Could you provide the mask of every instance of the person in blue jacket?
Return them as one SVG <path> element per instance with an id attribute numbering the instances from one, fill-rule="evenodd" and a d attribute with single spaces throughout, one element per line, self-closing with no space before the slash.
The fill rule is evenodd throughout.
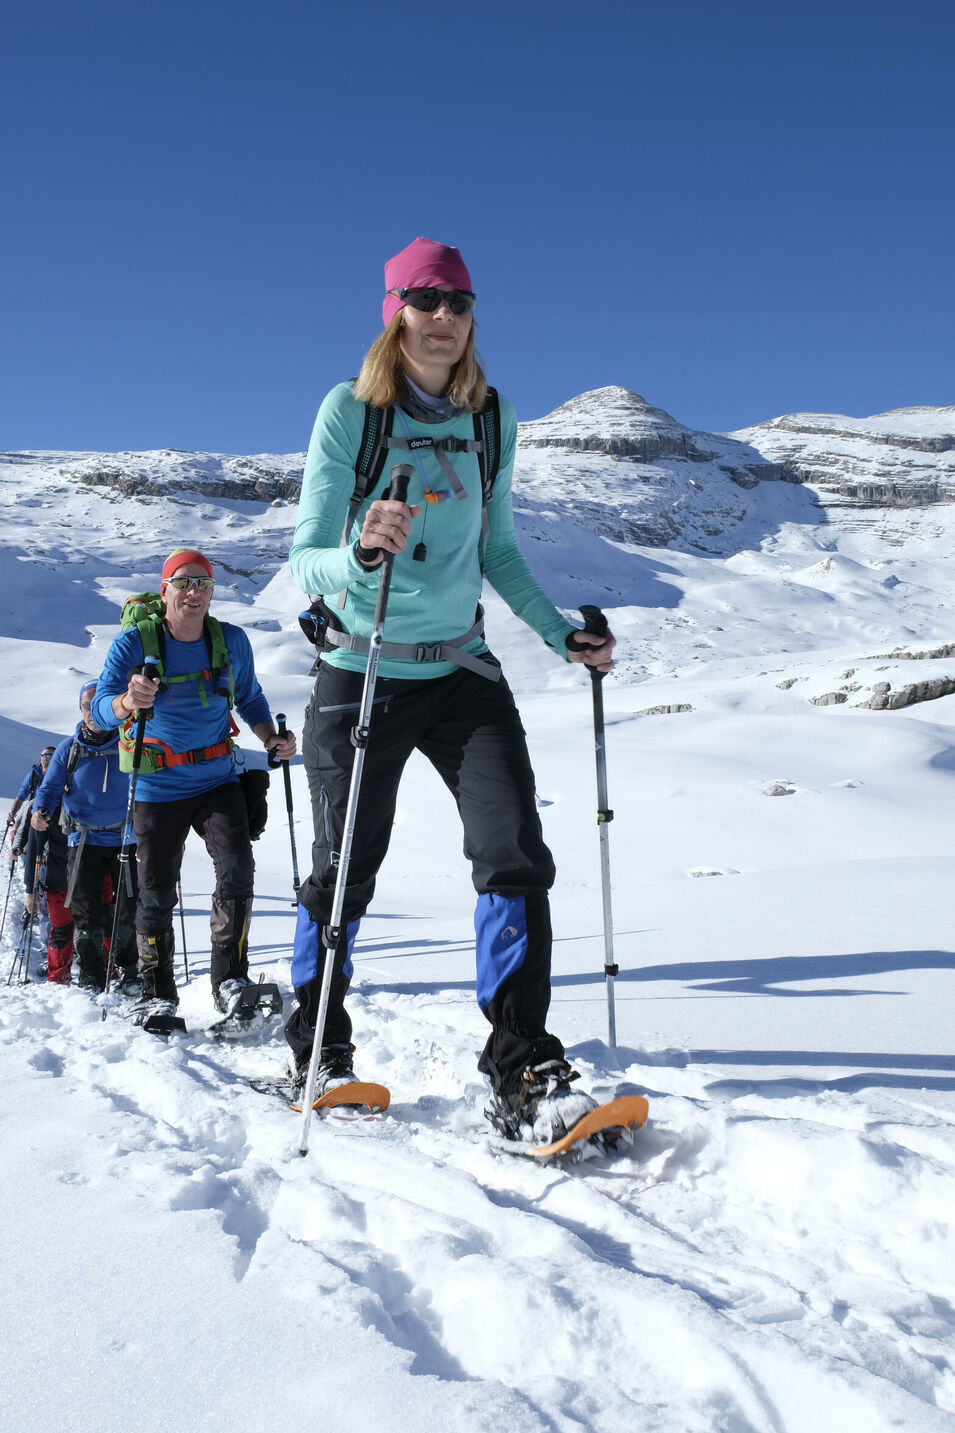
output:
<path id="1" fill-rule="evenodd" d="M 149 712 L 134 806 L 139 875 L 136 927 L 143 1001 L 172 1009 L 179 1003 L 173 964 L 174 945 L 173 914 L 184 847 L 190 828 L 202 836 L 215 868 L 211 915 L 211 981 L 216 1008 L 229 1016 L 248 983 L 248 931 L 253 896 L 254 866 L 246 806 L 233 755 L 231 710 L 233 705 L 264 746 L 283 760 L 295 755 L 295 736 L 279 737 L 256 674 L 250 641 L 242 628 L 209 617 L 214 588 L 213 566 L 200 551 L 180 548 L 162 566 L 160 589 L 166 613 L 158 629 L 162 680 L 142 674 L 147 652 L 138 626 L 120 632 L 113 641 L 97 684 L 92 716 L 100 726 L 121 722 L 121 746 L 132 747 L 136 712 Z"/>
<path id="2" fill-rule="evenodd" d="M 22 805 L 32 799 L 48 767 L 56 746 L 51 745 L 43 748 L 39 758 L 31 767 L 21 783 L 16 797 L 6 818 L 7 827 L 14 825 Z"/>
<path id="3" fill-rule="evenodd" d="M 69 853 L 64 904 L 73 914 L 75 952 L 79 963 L 79 983 L 83 988 L 105 989 L 108 943 L 112 928 L 110 899 L 121 900 L 113 960 L 119 972 L 128 979 L 133 975 L 137 959 L 133 922 L 136 894 L 135 849 L 128 864 L 130 889 L 120 893 L 120 851 L 128 801 L 128 776 L 120 770 L 117 726 L 101 729 L 92 721 L 91 706 L 97 683 L 85 681 L 79 694 L 80 718 L 73 735 L 59 744 L 35 796 L 32 824 L 36 831 L 47 831 L 58 807 L 62 802 L 60 824 L 66 830 Z"/>
<path id="4" fill-rule="evenodd" d="M 500 666 L 485 642 L 479 602 L 484 578 L 559 657 L 609 671 L 615 639 L 581 632 L 551 603 L 530 572 L 516 542 L 511 492 L 517 428 L 513 407 L 500 398 L 499 468 L 489 495 L 483 481 L 474 416 L 482 413 L 489 390 L 474 345 L 474 296 L 470 276 L 458 249 L 420 237 L 385 264 L 384 330 L 368 351 L 357 380 L 334 387 L 320 406 L 307 456 L 298 519 L 289 559 L 292 575 L 304 592 L 325 594 L 335 617 L 304 723 L 303 754 L 313 803 L 313 871 L 301 886 L 292 973 L 298 1004 L 285 1029 L 295 1060 L 294 1086 L 304 1085 L 314 1038 L 325 954 L 320 931 L 330 921 L 354 751 L 351 738 L 363 685 L 383 554 L 395 554 L 364 772 L 315 1090 L 353 1081 L 351 1022 L 344 1003 L 351 973 L 351 948 L 391 838 L 399 781 L 412 751 L 419 750 L 437 770 L 458 806 L 474 888 L 478 1003 L 491 1027 L 479 1066 L 491 1083 L 490 1119 L 506 1137 L 519 1138 L 521 1125 L 535 1126 L 536 1138 L 556 1138 L 594 1102 L 570 1089 L 573 1073 L 558 1037 L 547 1029 L 552 938 L 548 894 L 556 873 L 536 809 L 534 780 L 519 714 Z M 355 506 L 356 469 L 364 444 L 366 405 L 392 415 L 385 469 Z M 393 463 L 414 465 L 407 504 L 385 498 Z"/>
<path id="5" fill-rule="evenodd" d="M 26 877 L 27 848 L 29 833 L 29 817 L 32 811 L 32 804 L 35 793 L 49 765 L 55 750 L 55 745 L 50 745 L 43 748 L 39 758 L 33 765 L 21 783 L 16 797 L 6 818 L 6 823 L 11 843 L 9 849 L 11 861 L 15 863 L 18 856 L 23 856 L 25 868 L 24 873 Z M 25 804 L 28 808 L 25 812 L 21 811 Z"/>

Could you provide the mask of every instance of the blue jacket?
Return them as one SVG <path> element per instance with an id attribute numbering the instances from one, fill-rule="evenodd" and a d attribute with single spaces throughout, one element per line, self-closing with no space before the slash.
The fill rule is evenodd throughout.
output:
<path id="1" fill-rule="evenodd" d="M 114 728 L 108 741 L 100 746 L 91 745 L 81 740 L 82 723 L 78 723 L 73 737 L 68 737 L 58 745 L 36 794 L 34 807 L 53 812 L 61 800 L 67 817 L 78 825 L 88 827 L 87 845 L 115 847 L 122 845 L 123 828 L 128 802 L 129 777 L 119 769 L 118 730 Z M 71 830 L 68 835 L 69 846 L 79 845 L 80 830 Z M 78 753 L 74 768 L 68 776 L 68 765 L 75 746 Z"/>
<path id="2" fill-rule="evenodd" d="M 209 684 L 196 680 L 171 685 L 157 695 L 152 717 L 146 724 L 146 737 L 163 742 L 175 753 L 216 746 L 230 735 L 230 715 L 227 697 L 207 690 Z M 238 779 L 231 754 L 206 761 L 169 767 L 153 774 L 139 773 L 136 790 L 137 800 L 160 803 L 194 796 Z M 111 702 L 127 689 L 130 671 L 143 665 L 143 647 L 139 632 L 133 627 L 115 636 L 97 683 L 91 719 L 105 729 L 117 723 Z M 233 624 L 221 623 L 233 673 L 235 707 L 250 728 L 271 720 L 268 703 L 256 678 L 251 643 L 243 630 Z M 164 666 L 167 677 L 203 672 L 209 660 L 204 637 L 192 642 L 180 642 L 166 634 Z"/>
<path id="3" fill-rule="evenodd" d="M 41 762 L 37 761 L 33 765 L 27 775 L 23 780 L 17 793 L 17 798 L 21 803 L 29 799 L 42 779 L 43 773 Z"/>
<path id="4" fill-rule="evenodd" d="M 29 826 L 29 836 L 24 849 L 24 889 L 28 895 L 34 892 L 34 876 L 36 869 L 36 859 L 41 840 L 45 843 L 40 868 L 41 889 L 64 893 L 68 889 L 67 854 L 67 841 L 58 824 L 59 811 L 53 811 L 51 819 L 51 825 L 47 832 L 41 833 Z"/>

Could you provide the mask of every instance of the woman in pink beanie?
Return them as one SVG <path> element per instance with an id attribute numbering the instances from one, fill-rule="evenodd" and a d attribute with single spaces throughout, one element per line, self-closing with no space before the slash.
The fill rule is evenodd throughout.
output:
<path id="1" fill-rule="evenodd" d="M 562 660 L 584 661 L 604 672 L 612 665 L 613 638 L 582 634 L 548 601 L 519 552 L 513 522 L 511 488 L 517 428 L 513 407 L 489 388 L 474 346 L 474 288 L 459 249 L 420 236 L 385 264 L 384 330 L 371 346 L 357 380 L 336 386 L 321 405 L 309 449 L 289 567 L 304 592 L 325 594 L 330 617 L 302 743 L 314 814 L 313 871 L 301 887 L 291 975 L 299 1003 L 285 1030 L 296 1063 L 292 1094 L 302 1095 L 311 1054 L 325 952 L 321 932 L 330 919 L 354 752 L 351 737 L 363 685 L 383 552 L 395 554 L 377 686 L 351 852 L 344 910 L 315 1085 L 316 1095 L 353 1080 L 351 1024 L 345 1005 L 354 940 L 390 840 L 401 773 L 413 749 L 421 751 L 441 775 L 458 806 L 474 888 L 478 1004 L 492 1028 L 478 1066 L 491 1082 L 488 1118 L 505 1139 L 559 1139 L 595 1102 L 574 1090 L 562 1043 L 545 1027 L 550 999 L 551 932 L 548 893 L 556 874 L 536 810 L 535 785 L 520 718 L 499 664 L 484 642 L 480 596 L 485 579 Z M 414 464 L 407 504 L 384 498 L 394 463 Z"/>

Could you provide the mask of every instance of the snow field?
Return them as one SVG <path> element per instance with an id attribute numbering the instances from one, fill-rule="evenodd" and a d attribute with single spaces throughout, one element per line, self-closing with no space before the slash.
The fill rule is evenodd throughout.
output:
<path id="1" fill-rule="evenodd" d="M 589 684 L 488 603 L 490 634 L 518 694 L 537 772 L 542 823 L 557 860 L 552 1025 L 595 1094 L 647 1093 L 651 1119 L 628 1152 L 578 1166 L 542 1167 L 488 1148 L 476 1060 L 486 1028 L 473 999 L 473 892 L 450 799 L 423 763 L 408 767 L 389 858 L 356 951 L 355 1024 L 358 1072 L 389 1084 L 394 1102 L 386 1117 L 315 1121 L 307 1160 L 294 1153 L 299 1118 L 248 1088 L 248 1078 L 282 1071 L 284 1039 L 228 1047 L 208 1041 L 208 857 L 190 841 L 183 876 L 191 982 L 181 988 L 189 1034 L 164 1044 L 108 1017 L 79 992 L 34 985 L 0 991 L 0 1143 L 6 1215 L 0 1250 L 0 1424 L 33 1433 L 319 1426 L 333 1430 L 593 1430 L 597 1433 L 928 1433 L 955 1429 L 954 1061 L 950 1037 L 952 697 L 895 713 L 815 707 L 807 700 L 852 666 L 901 644 L 943 641 L 951 598 L 945 541 L 926 538 L 922 514 L 893 515 L 911 528 L 904 552 L 881 548 L 870 533 L 783 519 L 796 489 L 752 490 L 727 557 L 625 547 L 589 534 L 578 561 L 571 507 L 551 503 L 561 551 L 560 601 L 605 600 L 622 644 L 618 674 L 606 683 L 619 1050 L 607 1050 Z M 122 594 L 154 585 L 155 557 L 180 542 L 191 506 L 179 498 L 124 503 L 68 486 L 27 512 L 2 484 L 9 547 L 0 556 L 0 588 L 31 566 L 31 622 L 3 615 L 0 784 L 9 796 L 47 736 L 69 727 L 79 677 L 97 670 Z M 294 618 L 301 600 L 280 565 L 294 510 L 201 502 L 202 539 L 230 568 L 216 610 L 249 626 L 269 701 L 300 731 L 309 663 Z M 288 991 L 292 920 L 287 820 L 279 781 L 257 858 L 252 968 Z M 307 870 L 310 822 L 303 772 L 293 767 L 299 864 Z M 645 707 L 680 701 L 694 708 L 677 716 L 637 716 Z M 120 520 L 131 558 L 125 569 L 113 557 Z M 77 602 L 60 620 L 65 567 Z M 825 565 L 833 542 L 853 562 Z M 0 981 L 13 952 L 4 934 Z"/>

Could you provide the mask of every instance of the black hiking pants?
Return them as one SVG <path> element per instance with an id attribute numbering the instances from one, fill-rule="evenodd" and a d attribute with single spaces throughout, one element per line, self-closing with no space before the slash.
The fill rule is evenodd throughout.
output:
<path id="1" fill-rule="evenodd" d="M 84 846 L 72 897 L 71 906 L 75 927 L 75 943 L 82 976 L 102 975 L 105 980 L 106 955 L 105 942 L 111 936 L 114 908 L 106 898 L 110 890 L 114 901 L 121 900 L 116 946 L 113 952 L 113 965 L 127 967 L 136 964 L 136 948 L 134 926 L 137 895 L 136 847 L 130 847 L 128 865 L 132 894 L 126 889 L 119 859 L 119 847 L 94 845 L 88 842 Z M 70 849 L 70 877 L 78 847 Z"/>
<path id="2" fill-rule="evenodd" d="M 438 772 L 456 802 L 464 831 L 464 847 L 478 899 L 475 916 L 478 1001 L 492 1029 L 479 1066 L 497 1086 L 517 1077 L 527 1064 L 564 1055 L 560 1042 L 545 1030 L 550 998 L 551 931 L 547 893 L 555 877 L 554 861 L 543 839 L 524 731 L 509 687 L 462 668 L 449 676 L 420 680 L 378 680 L 366 753 L 323 1045 L 348 1044 L 352 1026 L 343 1002 L 351 974 L 350 947 L 374 892 L 377 874 L 389 846 L 401 776 L 412 751 L 420 751 Z M 330 919 L 355 749 L 350 738 L 358 716 L 365 677 L 322 664 L 304 720 L 303 751 L 313 810 L 312 873 L 301 886 L 292 975 L 299 1006 L 285 1026 L 298 1066 L 310 1058 L 324 961 L 321 927 Z"/>
<path id="3" fill-rule="evenodd" d="M 225 978 L 243 977 L 248 975 L 247 941 L 249 916 L 254 888 L 254 864 L 245 800 L 239 782 L 226 783 L 196 796 L 165 802 L 135 802 L 134 814 L 139 882 L 136 928 L 140 938 L 141 963 L 148 938 L 159 938 L 163 970 L 158 992 L 164 998 L 176 999 L 174 981 L 170 990 L 172 952 L 174 948 L 173 919 L 185 842 L 191 828 L 203 839 L 213 863 L 216 883 L 211 902 L 211 979 L 214 992 Z"/>

